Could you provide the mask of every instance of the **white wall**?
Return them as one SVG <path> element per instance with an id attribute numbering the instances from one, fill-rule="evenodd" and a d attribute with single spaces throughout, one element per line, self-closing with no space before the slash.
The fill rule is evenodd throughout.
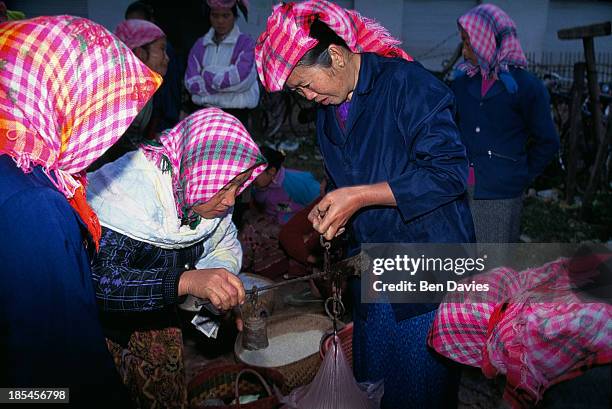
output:
<path id="1" fill-rule="evenodd" d="M 554 52 L 564 51 L 577 52 L 582 52 L 583 48 L 582 41 L 576 40 L 568 40 L 562 41 L 557 38 L 557 31 L 560 29 L 608 21 L 612 20 L 612 2 L 608 1 L 607 2 L 551 0 L 550 5 L 547 22 L 547 28 L 543 40 L 542 48 L 547 51 Z M 595 38 L 595 47 L 597 53 L 601 52 L 612 53 L 612 36 Z"/>
<path id="2" fill-rule="evenodd" d="M 517 26 L 518 37 L 525 52 L 534 52 L 538 55 L 541 53 L 547 25 L 549 6 L 549 0 L 494 0 L 486 3 L 492 3 L 497 5 L 507 12 L 510 17 L 514 20 Z"/>
<path id="3" fill-rule="evenodd" d="M 405 0 L 403 11 L 403 28 L 401 38 L 405 50 L 428 68 L 435 70 L 440 70 L 442 60 L 450 57 L 460 41 L 456 21 L 459 16 L 477 4 L 475 0 Z"/>
<path id="4" fill-rule="evenodd" d="M 116 27 L 124 18 L 124 14 L 127 6 L 133 2 L 133 0 L 88 0 L 88 9 L 89 19 L 97 22 L 103 25 L 111 31 L 113 31 Z"/>
<path id="5" fill-rule="evenodd" d="M 399 39 L 402 38 L 404 6 L 404 0 L 385 0 L 384 3 L 370 0 L 354 0 L 354 8 L 359 11 L 360 14 L 376 20 L 382 24 L 393 36 Z"/>

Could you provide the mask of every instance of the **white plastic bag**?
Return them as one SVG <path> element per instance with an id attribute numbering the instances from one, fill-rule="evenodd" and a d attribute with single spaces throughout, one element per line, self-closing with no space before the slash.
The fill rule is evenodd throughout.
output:
<path id="1" fill-rule="evenodd" d="M 357 383 L 340 345 L 340 339 L 336 337 L 325 357 L 317 374 L 310 384 L 295 389 L 287 396 L 283 397 L 280 402 L 284 404 L 283 409 L 379 409 L 381 400 L 384 393 L 383 380 L 373 384 L 368 382 Z"/>

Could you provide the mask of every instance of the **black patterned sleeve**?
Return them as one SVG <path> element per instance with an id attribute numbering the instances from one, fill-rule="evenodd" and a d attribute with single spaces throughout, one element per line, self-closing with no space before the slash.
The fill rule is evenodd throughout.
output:
<path id="1" fill-rule="evenodd" d="M 177 302 L 177 288 L 180 275 L 185 270 L 174 267 L 152 268 L 143 268 L 147 265 L 155 264 L 156 260 L 164 256 L 163 251 L 158 248 L 136 240 L 114 231 L 103 227 L 99 252 L 94 259 L 92 267 L 92 275 L 96 297 L 99 307 L 105 311 L 148 311 L 161 309 L 165 306 Z"/>

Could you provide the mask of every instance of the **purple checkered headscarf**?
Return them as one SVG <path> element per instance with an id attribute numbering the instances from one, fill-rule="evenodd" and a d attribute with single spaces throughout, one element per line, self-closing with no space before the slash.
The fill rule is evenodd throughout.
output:
<path id="1" fill-rule="evenodd" d="M 526 67 L 527 61 L 517 36 L 516 25 L 512 19 L 500 8 L 491 4 L 484 4 L 476 7 L 459 17 L 458 24 L 468 35 L 472 48 L 478 59 L 479 65 L 475 66 L 467 60 L 459 65 L 458 69 L 465 72 L 468 76 L 472 76 L 481 71 L 483 78 L 498 78 L 498 73 L 509 71 L 509 66 Z"/>
<path id="2" fill-rule="evenodd" d="M 243 190 L 267 167 L 258 147 L 240 121 L 217 108 L 207 108 L 195 112 L 177 124 L 174 128 L 164 131 L 160 139 L 161 146 L 142 145 L 142 149 L 146 157 L 163 170 L 171 172 L 178 215 L 190 223 L 199 219 L 191 207 L 206 202 L 239 174 L 255 166 L 252 175 L 239 191 Z"/>

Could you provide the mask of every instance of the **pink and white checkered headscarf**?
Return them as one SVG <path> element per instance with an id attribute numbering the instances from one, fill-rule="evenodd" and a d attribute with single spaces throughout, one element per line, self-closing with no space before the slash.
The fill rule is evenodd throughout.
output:
<path id="1" fill-rule="evenodd" d="M 137 19 L 129 19 L 121 22 L 115 30 L 115 35 L 132 50 L 150 43 L 158 39 L 166 37 L 165 33 L 155 24 L 145 20 Z"/>
<path id="2" fill-rule="evenodd" d="M 504 398 L 515 409 L 533 407 L 541 398 L 547 388 L 561 381 L 575 377 L 594 365 L 609 364 L 612 360 L 612 306 L 606 303 L 584 302 L 573 292 L 576 285 L 576 274 L 591 277 L 594 270 L 609 258 L 608 254 L 600 257 L 596 255 L 582 260 L 559 259 L 539 267 L 517 272 L 507 268 L 499 268 L 479 276 L 470 277 L 477 282 L 489 285 L 489 291 L 480 295 L 471 294 L 457 303 L 452 294 L 440 305 L 428 337 L 428 344 L 442 355 L 457 362 L 481 368 L 486 376 L 492 378 L 500 374 L 507 376 Z"/>
<path id="3" fill-rule="evenodd" d="M 122 43 L 102 26 L 83 18 L 68 16 L 52 16 L 2 23 L 0 27 L 0 154 L 9 154 L 24 172 L 29 172 L 35 164 L 42 166 L 52 182 L 68 199 L 87 225 L 95 240 L 99 233 L 97 219 L 86 203 L 83 185 L 85 181 L 84 170 L 118 140 L 161 83 L 161 77 L 148 68 Z"/>
<path id="4" fill-rule="evenodd" d="M 317 19 L 326 24 L 341 38 L 345 41 L 351 51 L 355 53 L 371 52 L 388 57 L 401 57 L 411 62 L 411 57 L 399 47 L 400 41 L 392 37 L 388 31 L 374 20 L 362 16 L 354 10 L 347 10 L 325 0 L 310 0 L 299 3 L 285 3 L 276 5 L 267 21 L 267 28 L 259 37 L 255 48 L 256 63 L 259 76 L 266 90 L 270 92 L 280 91 L 296 65 L 307 51 L 317 46 L 318 40 L 309 37 L 310 25 Z"/>
<path id="5" fill-rule="evenodd" d="M 484 78 L 497 78 L 500 71 L 507 72 L 509 66 L 526 67 L 527 61 L 518 39 L 515 22 L 500 8 L 492 4 L 484 4 L 474 8 L 458 18 L 458 24 L 468 35 L 472 48 L 478 59 L 478 67 L 467 61 L 459 65 L 458 69 L 466 72 L 468 76 L 473 76 L 480 71 Z"/>
<path id="6" fill-rule="evenodd" d="M 201 204 L 209 200 L 233 179 L 241 173 L 255 166 L 252 175 L 241 188 L 240 193 L 266 168 L 265 159 L 261 154 L 257 145 L 239 120 L 217 108 L 207 108 L 195 112 L 180 122 L 173 128 L 164 132 L 160 139 L 161 147 L 143 145 L 142 149 L 147 158 L 152 161 L 163 170 L 171 170 L 178 216 L 191 221 L 197 219 L 197 215 L 191 210 L 194 205 Z"/>

